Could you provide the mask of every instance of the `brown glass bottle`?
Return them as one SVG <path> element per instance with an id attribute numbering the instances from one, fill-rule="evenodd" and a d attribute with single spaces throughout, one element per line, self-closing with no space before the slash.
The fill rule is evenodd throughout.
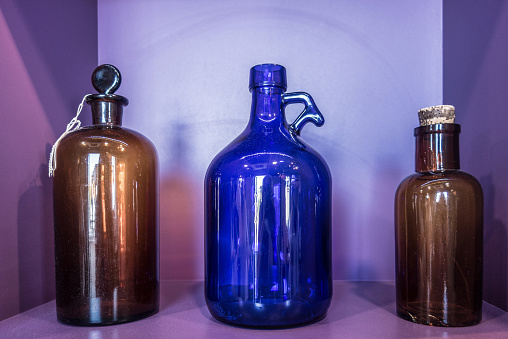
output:
<path id="1" fill-rule="evenodd" d="M 482 189 L 478 181 L 471 175 L 459 170 L 459 141 L 460 125 L 452 123 L 442 123 L 415 128 L 416 146 L 416 173 L 406 178 L 398 187 L 395 200 L 396 270 L 396 291 L 397 313 L 400 317 L 417 323 L 438 326 L 467 326 L 480 323 L 482 314 L 483 205 Z"/>
<path id="2" fill-rule="evenodd" d="M 67 134 L 58 144 L 54 177 L 55 259 L 56 265 L 56 294 L 57 316 L 61 322 L 78 325 L 104 325 L 136 320 L 157 312 L 159 307 L 158 163 L 156 151 L 152 143 L 139 133 L 121 127 L 123 106 L 129 103 L 125 97 L 112 94 L 120 84 L 120 74 L 112 65 L 98 66 L 92 77 L 93 86 L 103 93 L 87 96 L 87 102 L 92 106 L 93 126 L 82 128 Z"/>

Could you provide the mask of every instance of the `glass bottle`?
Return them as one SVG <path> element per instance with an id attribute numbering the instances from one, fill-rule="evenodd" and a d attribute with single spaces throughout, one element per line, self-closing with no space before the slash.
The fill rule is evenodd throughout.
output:
<path id="1" fill-rule="evenodd" d="M 61 139 L 56 152 L 56 168 L 54 172 L 54 213 L 57 317 L 61 322 L 76 325 L 106 325 L 136 320 L 157 313 L 159 306 L 158 162 L 157 151 L 150 141 L 140 134 L 121 126 L 123 109 L 128 103 L 127 98 L 112 93 L 120 86 L 121 75 L 113 65 L 101 65 L 92 74 L 92 84 L 101 93 L 86 96 L 86 102 L 91 105 L 94 125 L 75 130 Z"/>
<path id="2" fill-rule="evenodd" d="M 249 125 L 239 136 L 215 157 L 208 169 L 205 180 L 205 294 L 208 309 L 217 320 L 232 324 L 251 327 L 287 327 L 315 321 L 324 317 L 330 304 L 332 293 L 331 254 L 331 181 L 329 169 L 321 156 L 298 137 L 304 124 L 310 121 L 319 126 L 324 123 L 324 119 L 310 96 L 305 93 L 284 93 L 286 89 L 286 74 L 284 66 L 270 64 L 263 64 L 251 68 L 249 89 L 252 93 L 252 105 Z M 304 103 L 305 109 L 293 124 L 289 125 L 284 118 L 284 106 L 294 103 Z"/>
<path id="3" fill-rule="evenodd" d="M 459 141 L 460 125 L 454 123 L 455 114 L 453 106 L 434 106 L 419 111 L 421 126 L 415 128 L 416 146 L 416 173 L 406 178 L 398 187 L 395 200 L 396 270 L 396 291 L 397 313 L 400 317 L 417 323 L 436 326 L 466 326 L 480 323 L 482 314 L 483 202 L 482 190 L 478 181 L 471 175 L 459 170 Z"/>

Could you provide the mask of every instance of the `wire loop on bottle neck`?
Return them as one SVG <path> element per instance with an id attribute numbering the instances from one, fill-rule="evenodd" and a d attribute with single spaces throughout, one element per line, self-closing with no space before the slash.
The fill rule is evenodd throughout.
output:
<path id="1" fill-rule="evenodd" d="M 49 177 L 53 176 L 57 166 L 56 158 L 56 154 L 57 148 L 61 140 L 68 134 L 80 128 L 82 122 L 78 118 L 83 108 L 86 99 L 90 94 L 86 94 L 83 98 L 77 110 L 76 116 L 68 123 L 65 131 L 56 141 L 53 146 L 51 151 L 48 166 L 49 164 Z"/>

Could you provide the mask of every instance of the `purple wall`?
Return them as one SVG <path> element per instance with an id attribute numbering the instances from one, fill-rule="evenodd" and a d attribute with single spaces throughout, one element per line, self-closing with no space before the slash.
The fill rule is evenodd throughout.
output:
<path id="1" fill-rule="evenodd" d="M 83 95 L 91 91 L 90 74 L 98 62 L 118 65 L 125 79 L 119 92 L 132 102 L 125 110 L 124 125 L 146 134 L 157 146 L 161 160 L 161 279 L 203 279 L 203 176 L 211 159 L 246 126 L 251 100 L 247 87 L 249 67 L 259 63 L 276 62 L 288 67 L 288 90 L 311 92 L 326 119 L 324 128 L 306 127 L 301 135 L 326 158 L 332 171 L 334 195 L 334 278 L 354 280 L 393 280 L 393 196 L 398 183 L 413 171 L 414 146 L 413 129 L 417 124 L 417 109 L 443 102 L 457 106 L 458 122 L 462 124 L 462 167 L 479 178 L 485 190 L 485 300 L 505 309 L 508 303 L 507 193 L 508 140 L 504 131 L 506 99 L 504 92 L 508 84 L 507 43 L 508 1 L 449 1 L 433 0 L 419 3 L 396 0 L 388 3 L 376 1 L 260 1 L 249 3 L 230 0 L 210 1 L 56 1 L 0 0 L 0 91 L 2 122 L 0 126 L 1 185 L 0 210 L 0 320 L 54 298 L 51 180 L 47 179 L 47 160 L 50 146 L 66 127 Z M 84 124 L 90 123 L 89 108 L 84 108 Z M 290 121 L 299 112 L 291 110 Z"/>
<path id="2" fill-rule="evenodd" d="M 0 169 L 1 186 L 0 205 L 0 320 L 31 308 L 54 298 L 54 274 L 52 196 L 51 181 L 47 175 L 47 162 L 51 145 L 64 130 L 67 123 L 73 116 L 82 96 L 90 91 L 90 75 L 97 63 L 97 1 L 56 1 L 0 0 L 0 103 L 1 124 Z"/>
<path id="3" fill-rule="evenodd" d="M 129 98 L 131 104 L 125 109 L 124 126 L 134 128 L 149 137 L 158 148 L 161 161 L 161 279 L 203 279 L 203 178 L 208 165 L 214 156 L 244 129 L 249 119 L 250 101 L 248 78 L 250 67 L 259 63 L 274 62 L 286 66 L 288 74 L 288 91 L 306 91 L 312 94 L 326 121 L 322 129 L 308 125 L 301 135 L 322 154 L 332 170 L 334 199 L 333 267 L 335 279 L 362 280 L 394 280 L 394 264 L 393 198 L 396 188 L 402 179 L 414 171 L 414 145 L 413 128 L 418 124 L 417 109 L 442 102 L 442 0 L 411 2 L 403 0 L 389 1 L 271 1 L 241 2 L 232 0 L 212 1 L 138 1 L 100 0 L 99 4 L 99 62 L 117 64 L 124 77 L 119 93 Z M 290 114 L 292 120 L 297 112 L 293 109 Z"/>
<path id="4" fill-rule="evenodd" d="M 445 103 L 456 105 L 458 122 L 462 124 L 461 150 L 462 168 L 476 176 L 481 182 L 485 195 L 484 270 L 484 300 L 508 311 L 508 234 L 508 136 L 507 132 L 508 120 L 507 110 L 508 106 L 508 0 L 477 1 L 473 0 L 448 0 L 444 2 L 444 95 Z"/>

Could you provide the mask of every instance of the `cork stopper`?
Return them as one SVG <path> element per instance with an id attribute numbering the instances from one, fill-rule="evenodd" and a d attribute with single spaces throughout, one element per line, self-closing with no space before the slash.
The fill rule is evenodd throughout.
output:
<path id="1" fill-rule="evenodd" d="M 450 105 L 440 105 L 419 109 L 418 113 L 420 124 L 420 126 L 423 126 L 439 124 L 447 124 L 454 123 L 455 119 L 455 110 L 454 106 Z"/>

